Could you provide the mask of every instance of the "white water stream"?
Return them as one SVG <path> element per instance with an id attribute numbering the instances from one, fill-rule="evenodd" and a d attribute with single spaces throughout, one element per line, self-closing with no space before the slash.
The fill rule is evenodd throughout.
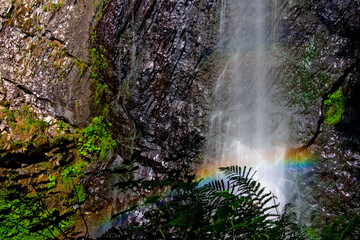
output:
<path id="1" fill-rule="evenodd" d="M 275 62 L 271 54 L 272 47 L 275 42 L 273 31 L 275 27 L 274 15 L 276 3 L 268 0 L 222 0 L 220 20 L 220 36 L 228 39 L 220 41 L 223 51 L 222 62 L 224 66 L 219 73 L 214 95 L 214 107 L 211 117 L 209 143 L 209 156 L 205 165 L 227 166 L 236 165 L 253 167 L 257 172 L 255 179 L 259 181 L 273 193 L 283 205 L 286 201 L 286 188 L 285 167 L 283 161 L 286 149 L 288 122 L 286 116 L 281 108 L 272 103 L 270 94 L 275 77 L 272 70 Z"/>

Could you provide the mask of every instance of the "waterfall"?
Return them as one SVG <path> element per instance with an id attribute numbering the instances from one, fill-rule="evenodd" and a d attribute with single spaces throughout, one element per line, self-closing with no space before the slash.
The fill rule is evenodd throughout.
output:
<path id="1" fill-rule="evenodd" d="M 221 41 L 224 37 L 225 28 L 226 18 L 226 10 L 227 0 L 221 0 L 221 6 L 220 15 L 219 32 L 220 44 L 223 42 Z"/>
<path id="2" fill-rule="evenodd" d="M 276 196 L 282 204 L 286 202 L 285 187 L 286 178 L 283 161 L 286 152 L 287 132 L 288 121 L 285 113 L 280 107 L 273 103 L 271 94 L 276 77 L 272 71 L 275 61 L 271 53 L 274 42 L 274 5 L 272 1 L 262 0 L 237 0 L 229 1 L 221 0 L 220 36 L 228 36 L 225 47 L 221 45 L 223 67 L 219 71 L 219 75 L 214 92 L 214 104 L 210 120 L 210 126 L 208 146 L 208 152 L 203 168 L 237 165 L 253 167 L 257 172 L 256 178 Z"/>

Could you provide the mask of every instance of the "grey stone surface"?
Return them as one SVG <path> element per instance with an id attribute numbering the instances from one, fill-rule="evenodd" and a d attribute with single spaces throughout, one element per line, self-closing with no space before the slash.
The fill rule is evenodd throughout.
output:
<path id="1" fill-rule="evenodd" d="M 89 101 L 92 95 L 90 89 L 89 72 L 81 73 L 79 67 L 74 64 L 75 59 L 82 62 L 89 62 L 88 54 L 90 34 L 90 28 L 95 11 L 92 3 L 68 1 L 57 9 L 54 3 L 46 1 L 27 1 L 24 5 L 14 4 L 10 17 L 2 21 L 3 26 L 0 36 L 0 69 L 2 80 L 17 86 L 25 94 L 33 96 L 38 100 L 33 102 L 38 107 L 52 113 L 58 117 L 65 119 L 73 124 L 81 124 L 86 122 L 90 115 Z M 7 100 L 12 102 L 11 97 Z"/>
<path id="2" fill-rule="evenodd" d="M 141 136 L 138 142 L 142 157 L 160 163 L 164 160 L 175 161 L 183 157 L 194 155 L 199 151 L 203 137 L 204 124 L 196 124 L 202 121 L 203 113 L 209 103 L 210 90 L 215 82 L 216 74 L 208 78 L 204 72 L 209 73 L 215 68 L 206 62 L 216 47 L 218 39 L 217 29 L 219 13 L 217 8 L 220 2 L 214 1 L 192 1 L 188 0 L 174 1 L 169 1 L 165 4 L 157 1 L 128 1 L 112 0 L 104 13 L 104 17 L 98 26 L 98 32 L 101 37 L 100 43 L 106 47 L 114 62 L 113 90 L 118 97 L 115 105 L 124 110 L 116 112 L 118 119 L 127 118 L 133 122 Z"/>

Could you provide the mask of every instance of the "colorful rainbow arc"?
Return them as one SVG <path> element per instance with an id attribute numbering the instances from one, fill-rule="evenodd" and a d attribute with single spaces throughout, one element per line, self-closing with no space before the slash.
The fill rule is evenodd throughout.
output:
<path id="1" fill-rule="evenodd" d="M 303 150 L 288 150 L 284 157 L 280 162 L 279 167 L 285 167 L 285 170 L 302 170 L 310 168 L 314 166 L 317 162 L 310 155 L 307 151 Z M 230 166 L 237 165 L 234 161 L 229 160 L 221 163 L 214 161 L 212 163 L 201 166 L 196 172 L 196 180 L 202 179 L 202 182 L 208 182 L 219 178 L 219 167 L 226 167 Z M 271 159 L 271 157 L 268 158 Z"/>

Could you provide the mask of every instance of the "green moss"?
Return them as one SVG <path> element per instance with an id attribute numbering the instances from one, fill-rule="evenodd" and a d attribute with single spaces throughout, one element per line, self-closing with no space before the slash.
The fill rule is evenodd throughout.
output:
<path id="1" fill-rule="evenodd" d="M 336 124 L 340 121 L 343 111 L 344 113 L 345 108 L 346 98 L 342 93 L 342 89 L 340 86 L 339 89 L 332 94 L 328 95 L 328 99 L 324 101 L 324 104 L 327 110 L 326 111 L 326 116 L 325 120 L 330 124 Z"/>
<path id="2" fill-rule="evenodd" d="M 113 153 L 116 143 L 113 139 L 110 131 L 111 123 L 105 120 L 109 117 L 110 91 L 108 84 L 106 82 L 109 71 L 108 67 L 109 63 L 108 59 L 105 57 L 107 53 L 103 46 L 95 44 L 96 35 L 97 35 L 96 31 L 92 31 L 91 36 L 93 47 L 89 49 L 89 51 L 91 58 L 91 77 L 94 94 L 94 102 L 95 102 L 93 111 L 95 116 L 89 126 L 82 130 L 78 145 L 80 154 L 87 157 L 89 156 L 93 156 L 99 159 L 105 159 L 108 153 Z M 97 9 L 102 11 L 108 1 L 95 1 Z"/>
<path id="3" fill-rule="evenodd" d="M 46 10 L 55 11 L 59 11 L 63 6 L 63 0 L 58 1 L 56 4 L 50 2 L 50 3 L 45 4 L 42 8 L 43 11 L 48 11 Z"/>
<path id="4" fill-rule="evenodd" d="M 97 116 L 103 116 L 107 117 L 109 115 L 108 108 L 110 99 L 109 98 L 109 91 L 110 93 L 109 87 L 106 83 L 105 80 L 108 69 L 108 61 L 105 56 L 106 52 L 103 46 L 99 46 L 89 50 L 91 58 L 91 78 L 93 82 L 95 94 L 95 101 L 96 105 L 95 110 Z"/>
<path id="5" fill-rule="evenodd" d="M 103 11 L 108 2 L 108 0 L 94 0 L 94 4 L 95 4 L 97 10 L 95 19 L 97 23 L 99 21 L 100 21 L 103 16 Z"/>
<path id="6" fill-rule="evenodd" d="M 104 96 L 105 98 L 109 92 L 109 88 L 107 84 L 105 84 L 97 83 L 96 89 L 95 98 L 97 104 L 101 104 Z"/>
<path id="7" fill-rule="evenodd" d="M 12 129 L 12 134 L 16 136 L 20 140 L 15 143 L 9 143 L 11 144 L 28 146 L 29 144 L 40 145 L 44 143 L 48 140 L 45 134 L 46 130 L 48 129 L 50 125 L 42 119 L 38 119 L 36 115 L 30 111 L 28 106 L 24 106 L 21 110 L 15 110 L 3 109 L 0 115 L 0 120 L 6 119 L 8 126 Z M 1 141 L 3 137 L 1 134 L 0 139 Z"/>
<path id="8" fill-rule="evenodd" d="M 85 62 L 84 62 L 77 59 L 73 59 L 75 60 L 73 61 L 75 65 L 79 68 L 81 75 L 82 78 L 87 70 L 88 66 Z"/>
<path id="9" fill-rule="evenodd" d="M 62 3 L 60 2 L 59 2 L 55 5 L 55 9 L 58 10 L 62 7 Z"/>

